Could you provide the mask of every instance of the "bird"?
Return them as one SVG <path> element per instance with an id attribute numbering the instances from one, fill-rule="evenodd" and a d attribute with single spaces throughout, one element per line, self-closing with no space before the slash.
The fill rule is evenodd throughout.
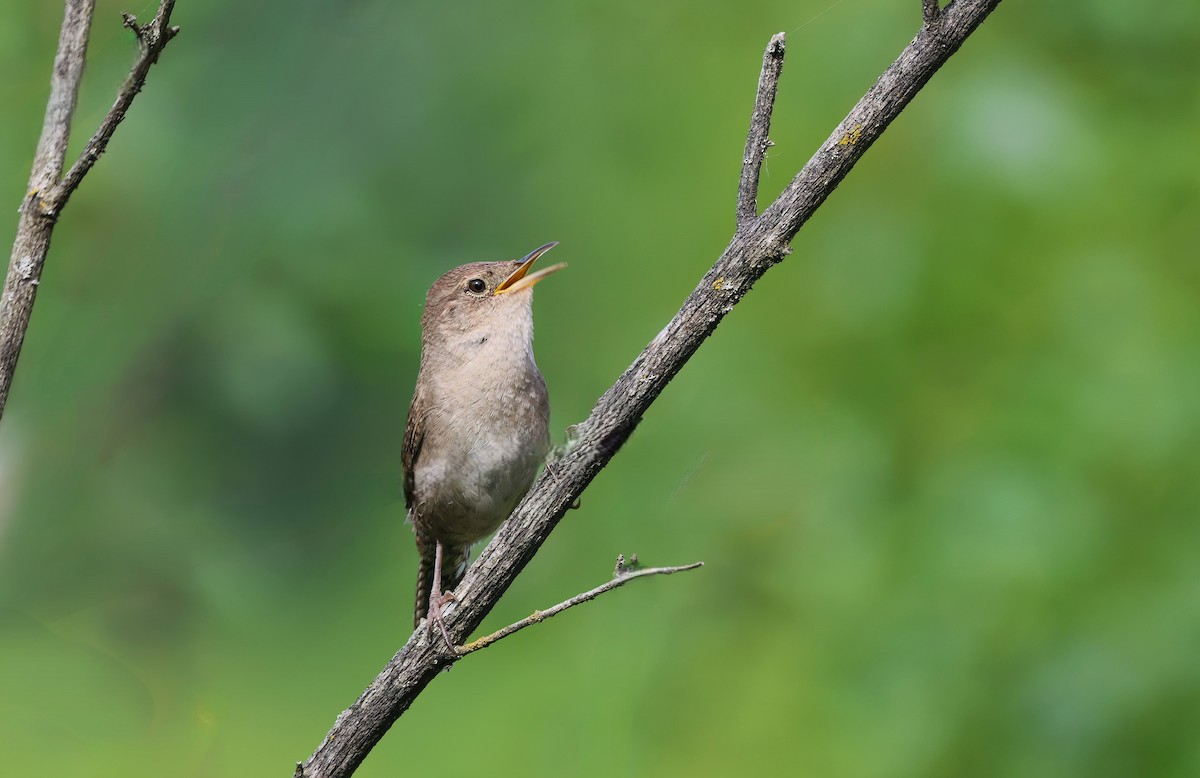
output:
<path id="1" fill-rule="evenodd" d="M 401 449 L 407 519 L 413 530 L 419 557 L 413 627 L 428 617 L 430 631 L 436 625 L 448 647 L 454 648 L 443 619 L 443 606 L 454 600 L 453 591 L 465 574 L 473 545 L 496 530 L 528 490 L 550 447 L 548 391 L 534 358 L 532 301 L 534 285 L 566 266 L 562 263 L 530 273 L 533 264 L 558 243 L 550 241 L 515 261 L 476 262 L 453 268 L 436 280 L 428 292 L 421 322 L 422 335 L 420 364 Z"/>

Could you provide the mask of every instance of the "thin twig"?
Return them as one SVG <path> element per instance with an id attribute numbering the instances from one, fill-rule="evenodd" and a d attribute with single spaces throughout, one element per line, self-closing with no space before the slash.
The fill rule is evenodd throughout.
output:
<path id="1" fill-rule="evenodd" d="M 649 407 L 721 321 L 769 269 L 788 254 L 790 240 L 847 175 L 857 161 L 936 72 L 1001 2 L 997 0 L 956 0 L 941 11 L 938 25 L 925 25 L 861 99 L 786 188 L 760 216 L 737 230 L 727 247 L 675 315 L 596 404 L 588 418 L 577 426 L 571 445 L 547 467 L 456 588 L 456 607 L 446 620 L 451 637 L 460 642 L 475 630 L 539 549 L 573 503 L 631 435 Z M 396 720 L 404 714 L 428 684 L 458 659 L 424 629 L 418 629 L 360 696 L 336 721 L 314 753 L 297 768 L 296 775 L 312 778 L 344 778 L 349 777 Z"/>
<path id="2" fill-rule="evenodd" d="M 757 216 L 757 198 L 761 168 L 768 148 L 774 144 L 768 139 L 774 103 L 785 56 L 785 34 L 781 32 L 772 37 L 765 50 L 744 153 L 737 200 L 736 222 L 739 227 L 746 225 Z"/>
<path id="3" fill-rule="evenodd" d="M 144 82 L 149 68 L 179 28 L 168 26 L 175 0 L 162 0 L 152 22 L 140 26 L 131 15 L 124 15 L 125 24 L 137 34 L 140 53 L 116 100 L 96 131 L 66 175 L 62 175 L 93 14 L 94 0 L 67 0 L 41 138 L 36 152 L 28 189 L 19 211 L 20 216 L 0 303 L 0 414 L 2 418 L 16 366 L 24 342 L 55 223 L 71 195 L 105 149 L 109 141 Z"/>
<path id="4" fill-rule="evenodd" d="M 618 566 L 619 571 L 612 580 L 544 610 L 539 610 L 525 618 L 488 635 L 475 640 L 458 648 L 458 656 L 464 656 L 487 647 L 504 638 L 527 627 L 550 618 L 572 607 L 592 600 L 604 593 L 617 588 L 635 579 L 655 575 L 667 575 L 703 567 L 703 561 L 681 566 L 632 569 L 621 569 L 621 561 Z"/>

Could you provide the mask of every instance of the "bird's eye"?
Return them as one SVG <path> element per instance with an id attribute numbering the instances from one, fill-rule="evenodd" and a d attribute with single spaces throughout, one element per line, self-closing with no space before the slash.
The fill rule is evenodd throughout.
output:
<path id="1" fill-rule="evenodd" d="M 486 288 L 486 284 L 484 280 L 477 278 L 470 280 L 467 285 L 468 290 L 477 294 L 482 293 Z"/>

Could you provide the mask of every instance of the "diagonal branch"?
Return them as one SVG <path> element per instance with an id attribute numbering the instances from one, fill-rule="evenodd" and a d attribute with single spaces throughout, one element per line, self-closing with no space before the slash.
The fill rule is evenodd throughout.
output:
<path id="1" fill-rule="evenodd" d="M 577 426 L 573 443 L 547 467 L 456 589 L 457 604 L 446 620 L 450 636 L 459 642 L 476 629 L 578 497 L 629 437 L 647 409 L 703 342 L 763 274 L 789 253 L 789 242 L 866 151 L 926 83 L 997 6 L 1001 0 L 956 0 L 941 11 L 937 25 L 926 24 L 855 106 L 783 192 L 759 217 L 739 227 L 727 247 L 672 319 L 597 403 L 586 421 Z M 460 658 L 419 628 L 351 707 L 342 713 L 312 756 L 297 768 L 296 775 L 311 778 L 343 778 L 352 774 L 374 746 L 436 676 Z"/>
<path id="2" fill-rule="evenodd" d="M 0 418 L 4 411 L 13 377 L 29 323 L 55 223 L 67 201 L 105 149 L 137 93 L 143 88 L 147 73 L 178 28 L 169 25 L 175 0 L 162 0 L 152 22 L 140 26 L 134 17 L 125 14 L 125 25 L 135 31 L 139 44 L 139 55 L 116 100 L 73 166 L 63 175 L 72 117 L 83 71 L 95 0 L 67 0 L 41 138 L 36 152 L 28 189 L 19 211 L 20 216 L 0 303 Z"/>
<path id="3" fill-rule="evenodd" d="M 769 134 L 773 108 L 785 53 L 785 33 L 779 33 L 772 37 L 764 53 L 762 68 L 745 148 L 737 200 L 736 221 L 739 229 L 757 217 L 757 198 L 761 168 L 768 148 L 774 144 L 769 139 Z"/>
<path id="4" fill-rule="evenodd" d="M 628 567 L 623 556 L 619 556 L 613 579 L 603 584 L 544 610 L 535 611 L 532 615 L 488 635 L 473 641 L 459 648 L 458 652 L 459 656 L 464 656 L 487 647 L 527 627 L 549 619 L 570 608 L 592 600 L 604 593 L 620 587 L 634 579 L 656 575 L 667 575 L 695 569 L 703 566 L 703 561 L 680 566 L 645 568 L 637 568 L 637 557 L 635 553 Z"/>

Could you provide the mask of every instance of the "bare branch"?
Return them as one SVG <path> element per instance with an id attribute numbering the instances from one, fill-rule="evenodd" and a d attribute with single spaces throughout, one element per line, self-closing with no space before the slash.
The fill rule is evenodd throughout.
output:
<path id="1" fill-rule="evenodd" d="M 769 139 L 769 134 L 774 103 L 785 54 L 785 34 L 781 32 L 772 37 L 765 51 L 758 86 L 743 158 L 736 210 L 736 223 L 740 228 L 757 217 L 757 199 L 760 171 L 768 148 L 774 144 Z"/>
<path id="2" fill-rule="evenodd" d="M 790 240 L 880 134 L 998 4 L 1001 0 L 956 0 L 941 12 L 938 25 L 924 26 L 774 202 L 760 216 L 738 230 L 722 254 L 687 299 L 680 310 L 597 403 L 562 454 L 550 463 L 456 588 L 457 604 L 445 621 L 451 637 L 460 642 L 476 629 L 590 482 L 605 467 L 639 423 L 646 410 L 710 334 L 764 273 L 787 255 Z M 353 705 L 341 714 L 314 754 L 297 769 L 296 775 L 312 778 L 344 778 L 351 775 L 374 746 L 436 676 L 460 657 L 419 628 Z"/>
<path id="3" fill-rule="evenodd" d="M 20 209 L 20 216 L 0 303 L 0 418 L 4 412 L 10 387 L 29 323 L 55 223 L 66 202 L 104 150 L 137 93 L 142 89 L 149 68 L 178 29 L 168 26 L 175 0 L 162 0 L 152 23 L 140 27 L 131 15 L 124 15 L 126 25 L 133 29 L 139 40 L 139 56 L 115 103 L 76 161 L 62 179 L 73 114 L 83 71 L 95 0 L 67 0 L 41 138 L 36 152 L 28 189 Z"/>
<path id="4" fill-rule="evenodd" d="M 64 166 L 73 114 L 83 73 L 95 0 L 67 0 L 57 53 L 55 57 L 49 97 L 42 132 L 37 149 L 31 174 L 29 191 L 41 193 L 56 184 Z"/>
<path id="5" fill-rule="evenodd" d="M 572 607 L 592 600 L 604 593 L 617 588 L 634 579 L 655 575 L 667 575 L 703 567 L 703 561 L 681 566 L 645 568 L 626 568 L 623 557 L 619 557 L 617 569 L 612 580 L 557 604 L 548 609 L 535 611 L 532 615 L 488 635 L 460 647 L 458 651 L 459 656 L 464 656 L 487 647 L 504 638 L 529 626 L 546 620 Z M 636 566 L 636 554 L 632 563 Z"/>

